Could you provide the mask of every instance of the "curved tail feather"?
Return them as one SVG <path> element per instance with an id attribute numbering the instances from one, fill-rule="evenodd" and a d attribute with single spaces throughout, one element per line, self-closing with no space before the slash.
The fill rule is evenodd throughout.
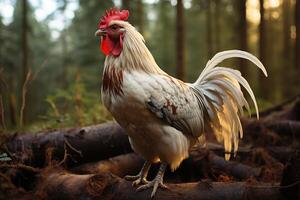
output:
<path id="1" fill-rule="evenodd" d="M 224 142 L 225 153 L 225 159 L 228 160 L 232 151 L 237 153 L 239 137 L 243 138 L 243 131 L 239 116 L 243 114 L 243 109 L 245 106 L 249 113 L 250 111 L 248 103 L 241 90 L 240 85 L 244 87 L 250 96 L 254 104 L 256 110 L 257 118 L 259 118 L 257 103 L 253 92 L 247 81 L 238 70 L 221 67 L 217 67 L 217 65 L 227 58 L 243 58 L 249 60 L 262 70 L 266 77 L 267 75 L 267 71 L 261 62 L 253 55 L 244 51 L 236 50 L 231 50 L 218 53 L 210 60 L 208 62 L 196 82 L 191 85 L 196 96 L 199 102 L 199 106 L 205 112 L 205 120 L 209 129 L 212 129 L 216 137 L 219 142 Z"/>

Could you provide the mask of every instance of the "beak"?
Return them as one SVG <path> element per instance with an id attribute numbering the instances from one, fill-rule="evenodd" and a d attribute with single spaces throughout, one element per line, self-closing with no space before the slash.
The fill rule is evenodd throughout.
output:
<path id="1" fill-rule="evenodd" d="M 99 31 L 98 29 L 95 33 L 95 36 L 102 36 L 106 34 L 106 31 L 104 30 L 99 29 Z"/>

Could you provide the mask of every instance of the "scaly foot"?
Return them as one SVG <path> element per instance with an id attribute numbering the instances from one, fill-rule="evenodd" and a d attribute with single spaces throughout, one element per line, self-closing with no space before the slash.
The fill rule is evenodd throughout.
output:
<path id="1" fill-rule="evenodd" d="M 149 183 L 146 179 L 146 177 L 144 177 L 139 174 L 135 176 L 132 176 L 128 175 L 124 177 L 124 179 L 129 181 L 133 181 L 132 183 L 132 187 L 133 186 L 143 185 Z"/>
<path id="2" fill-rule="evenodd" d="M 152 198 L 154 197 L 158 187 L 165 189 L 169 189 L 168 188 L 164 183 L 163 185 L 162 179 L 160 180 L 155 178 L 154 180 L 148 183 L 137 188 L 137 191 L 141 191 L 146 189 L 154 187 L 153 188 L 151 195 L 151 199 Z"/>
<path id="3" fill-rule="evenodd" d="M 151 195 L 151 200 L 155 195 L 158 187 L 165 189 L 169 188 L 167 186 L 163 184 L 163 178 L 164 172 L 166 168 L 167 165 L 164 163 L 162 163 L 158 172 L 155 178 L 150 182 L 137 188 L 137 191 L 141 191 L 146 189 L 154 187 L 153 188 Z"/>
<path id="4" fill-rule="evenodd" d="M 135 186 L 147 184 L 149 182 L 146 179 L 149 169 L 151 165 L 152 164 L 148 161 L 146 161 L 143 166 L 141 170 L 138 175 L 134 176 L 130 176 L 128 175 L 124 177 L 124 179 L 129 181 L 133 181 L 132 185 Z"/>

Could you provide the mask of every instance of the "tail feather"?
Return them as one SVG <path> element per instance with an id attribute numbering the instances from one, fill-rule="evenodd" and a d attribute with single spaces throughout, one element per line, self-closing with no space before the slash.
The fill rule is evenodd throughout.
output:
<path id="1" fill-rule="evenodd" d="M 233 152 L 237 153 L 239 137 L 243 138 L 243 131 L 239 116 L 243 114 L 243 109 L 245 106 L 249 113 L 250 111 L 249 105 L 241 90 L 240 85 L 244 87 L 250 96 L 254 104 L 257 116 L 259 118 L 257 103 L 253 92 L 247 81 L 238 70 L 221 67 L 217 67 L 217 65 L 227 58 L 243 58 L 249 60 L 262 70 L 266 77 L 267 75 L 266 70 L 261 62 L 256 57 L 249 53 L 238 50 L 231 50 L 227 51 L 224 51 L 217 54 L 209 61 L 201 74 L 195 83 L 191 85 L 199 103 L 205 111 L 206 115 L 205 115 L 208 128 L 213 130 L 218 141 L 223 141 L 226 154 L 225 155 L 226 160 L 230 158 L 230 153 L 233 148 Z"/>

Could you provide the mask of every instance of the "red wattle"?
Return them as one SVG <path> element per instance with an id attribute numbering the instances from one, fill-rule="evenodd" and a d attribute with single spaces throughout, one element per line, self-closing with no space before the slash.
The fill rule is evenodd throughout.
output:
<path id="1" fill-rule="evenodd" d="M 111 44 L 110 39 L 106 36 L 105 38 L 104 36 L 101 42 L 101 49 L 103 53 L 107 56 L 109 55 L 113 47 L 113 44 Z"/>
<path id="2" fill-rule="evenodd" d="M 114 56 L 119 56 L 121 53 L 122 49 L 122 45 L 123 41 L 122 42 L 122 37 L 120 34 L 120 38 L 119 41 L 115 42 L 114 42 L 107 36 L 102 39 L 101 46 L 102 52 L 107 56 L 111 54 Z"/>

